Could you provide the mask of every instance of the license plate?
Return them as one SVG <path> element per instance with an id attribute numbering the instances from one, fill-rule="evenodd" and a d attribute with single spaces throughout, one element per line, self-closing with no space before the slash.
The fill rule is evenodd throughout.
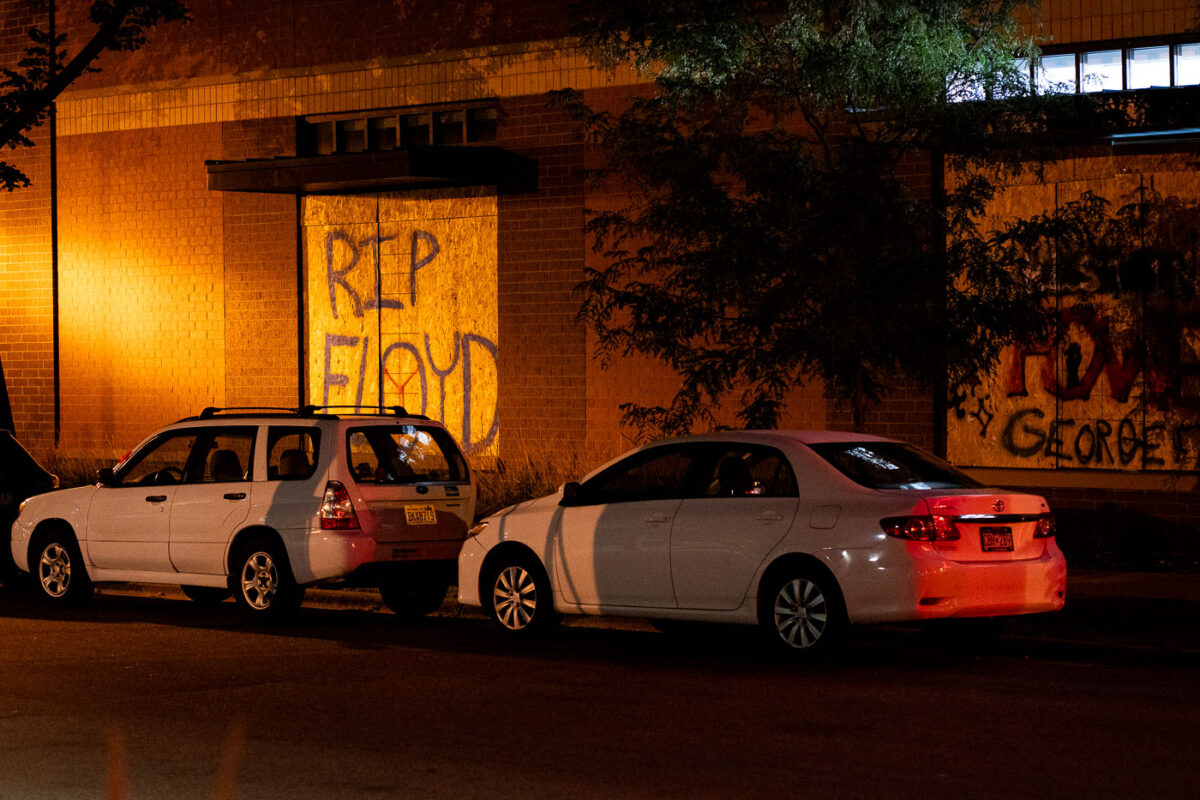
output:
<path id="1" fill-rule="evenodd" d="M 1009 551 L 1014 551 L 1013 537 L 1011 527 L 1001 527 L 985 526 L 980 528 L 982 550 L 986 552 Z"/>
<path id="2" fill-rule="evenodd" d="M 433 525 L 437 524 L 436 512 L 433 505 L 406 505 L 405 510 L 406 522 L 410 525 Z"/>

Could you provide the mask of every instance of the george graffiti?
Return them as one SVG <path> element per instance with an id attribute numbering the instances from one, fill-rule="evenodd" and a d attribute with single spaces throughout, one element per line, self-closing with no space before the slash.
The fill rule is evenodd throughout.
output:
<path id="1" fill-rule="evenodd" d="M 443 422 L 470 452 L 494 448 L 499 432 L 497 405 L 498 388 L 496 207 L 494 194 L 430 191 L 390 195 L 304 198 L 304 258 L 307 290 L 308 392 L 313 402 L 362 408 L 399 405 Z"/>
<path id="2" fill-rule="evenodd" d="M 1024 459 L 1040 456 L 1054 459 L 1059 465 L 1083 467 L 1157 469 L 1167 467 L 1178 469 L 1197 469 L 1200 465 L 1200 424 L 1190 423 L 1167 424 L 1159 422 L 1147 423 L 1128 415 L 1115 423 L 1107 420 L 1079 420 L 1057 417 L 1048 418 L 1042 408 L 1020 408 L 1008 415 L 1000 435 L 999 444 L 1010 455 Z"/>

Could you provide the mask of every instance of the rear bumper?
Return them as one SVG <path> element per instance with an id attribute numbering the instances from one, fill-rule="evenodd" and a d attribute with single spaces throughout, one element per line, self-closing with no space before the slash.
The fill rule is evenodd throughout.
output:
<path id="1" fill-rule="evenodd" d="M 1057 611 L 1064 606 L 1067 569 L 1065 559 L 1053 540 L 1048 540 L 1040 557 L 1016 561 L 964 562 L 947 560 L 930 547 L 911 542 L 909 547 L 886 548 L 887 552 L 872 551 L 872 555 L 848 559 L 836 573 L 846 593 L 847 610 L 852 623 L 869 623 L 951 618 L 1007 616 Z"/>
<path id="2" fill-rule="evenodd" d="M 304 584 L 343 579 L 356 572 L 360 573 L 376 567 L 385 568 L 389 565 L 401 565 L 416 562 L 455 562 L 462 544 L 461 540 L 402 542 L 378 542 L 371 536 L 360 531 L 339 532 L 318 530 L 297 531 L 283 537 L 297 582 Z"/>

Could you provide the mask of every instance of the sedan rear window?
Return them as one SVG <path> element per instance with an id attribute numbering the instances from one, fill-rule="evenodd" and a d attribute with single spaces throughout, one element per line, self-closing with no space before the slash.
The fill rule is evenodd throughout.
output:
<path id="1" fill-rule="evenodd" d="M 981 484 L 946 462 L 913 446 L 895 442 L 856 441 L 849 442 L 810 444 L 811 448 L 842 473 L 859 484 L 874 489 L 896 489 L 905 490 L 979 488 Z"/>

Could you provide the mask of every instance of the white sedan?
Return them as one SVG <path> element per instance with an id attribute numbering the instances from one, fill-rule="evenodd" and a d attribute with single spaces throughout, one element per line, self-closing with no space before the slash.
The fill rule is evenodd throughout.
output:
<path id="1" fill-rule="evenodd" d="M 991 617 L 1057 611 L 1064 605 L 1066 564 L 1054 538 L 1054 519 L 1043 497 L 982 487 L 970 477 L 920 449 L 898 441 L 841 432 L 745 431 L 692 436 L 640 447 L 598 468 L 578 483 L 568 483 L 555 494 L 506 508 L 478 524 L 459 555 L 459 601 L 481 607 L 505 630 L 526 635 L 555 622 L 563 613 L 632 616 L 663 620 L 741 623 L 762 626 L 776 643 L 791 652 L 819 652 L 838 640 L 849 625 L 959 617 Z"/>

